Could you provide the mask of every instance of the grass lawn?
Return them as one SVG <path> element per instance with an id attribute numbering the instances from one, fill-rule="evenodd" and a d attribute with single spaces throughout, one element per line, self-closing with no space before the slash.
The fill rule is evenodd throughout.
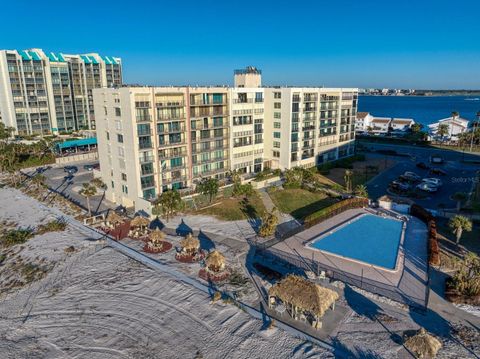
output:
<path id="1" fill-rule="evenodd" d="M 217 201 L 214 204 L 202 209 L 192 212 L 195 214 L 206 215 L 210 215 L 225 221 L 231 221 L 249 219 L 254 219 L 260 217 L 265 210 L 263 203 L 257 192 L 256 192 L 246 200 L 242 197 L 238 198 L 224 198 Z"/>
<path id="2" fill-rule="evenodd" d="M 350 170 L 353 171 L 352 186 L 354 189 L 357 185 L 364 184 L 372 178 L 377 175 L 381 172 L 393 166 L 397 161 L 393 159 L 389 158 L 372 158 L 367 156 L 366 161 L 357 161 L 353 163 L 353 168 Z M 345 182 L 344 177 L 346 169 L 342 168 L 334 168 L 329 170 L 329 173 L 324 176 L 332 181 L 337 183 L 343 187 L 345 187 Z M 378 168 L 378 172 L 369 170 L 366 167 L 368 166 L 375 166 Z"/>
<path id="3" fill-rule="evenodd" d="M 275 205 L 281 212 L 290 214 L 297 219 L 302 220 L 308 215 L 323 208 L 327 207 L 337 201 L 332 198 L 322 193 L 314 193 L 301 189 L 277 189 L 269 192 L 271 198 Z"/>

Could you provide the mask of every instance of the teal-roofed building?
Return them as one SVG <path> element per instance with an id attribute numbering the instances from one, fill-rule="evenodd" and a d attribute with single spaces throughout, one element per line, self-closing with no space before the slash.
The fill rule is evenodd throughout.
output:
<path id="1" fill-rule="evenodd" d="M 87 129 L 95 129 L 92 90 L 96 88 L 119 86 L 123 83 L 122 76 L 121 59 L 108 56 L 101 56 L 97 53 L 75 54 L 66 54 L 54 51 L 46 51 L 36 48 L 21 50 L 0 50 L 0 77 L 8 80 L 0 82 L 0 113 L 5 124 L 16 129 L 15 135 L 23 135 L 59 133 Z"/>

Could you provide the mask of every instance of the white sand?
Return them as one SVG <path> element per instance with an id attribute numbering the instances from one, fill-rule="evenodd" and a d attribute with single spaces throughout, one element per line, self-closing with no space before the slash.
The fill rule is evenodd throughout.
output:
<path id="1" fill-rule="evenodd" d="M 271 330 L 262 329 L 263 323 L 254 319 L 236 307 L 222 302 L 210 304 L 210 298 L 205 294 L 165 275 L 149 269 L 109 248 L 102 249 L 93 243 L 85 240 L 85 236 L 70 228 L 66 232 L 45 234 L 31 239 L 20 253 L 34 262 L 42 258 L 56 265 L 45 278 L 13 293 L 0 296 L 0 358 L 180 358 L 263 358 L 267 357 L 280 358 L 333 357 L 330 353 L 275 328 Z M 1 204 L 15 202 L 14 206 L 0 206 L 0 219 L 13 219 L 22 226 L 34 225 L 52 218 L 48 210 L 35 201 L 15 191 L 2 189 L 0 193 Z M 63 249 L 71 245 L 78 249 L 74 254 L 66 254 Z"/>

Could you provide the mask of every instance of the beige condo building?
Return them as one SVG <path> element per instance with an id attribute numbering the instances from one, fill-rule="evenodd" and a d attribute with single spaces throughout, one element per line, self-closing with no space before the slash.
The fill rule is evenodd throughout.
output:
<path id="1" fill-rule="evenodd" d="M 252 67 L 235 71 L 235 87 L 131 87 L 94 89 L 93 93 L 100 165 L 102 178 L 107 185 L 106 198 L 116 203 L 150 211 L 150 202 L 164 191 L 172 189 L 192 189 L 203 178 L 212 177 L 223 179 L 230 170 L 235 170 L 247 177 L 268 168 L 285 170 L 297 166 L 310 167 L 354 154 L 354 120 L 357 108 L 357 89 L 262 87 L 260 70 Z"/>

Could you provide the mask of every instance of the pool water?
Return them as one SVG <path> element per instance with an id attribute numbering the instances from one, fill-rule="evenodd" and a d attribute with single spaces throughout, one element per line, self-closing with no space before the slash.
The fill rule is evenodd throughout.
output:
<path id="1" fill-rule="evenodd" d="M 396 264 L 399 246 L 401 238 L 403 225 L 401 221 L 369 214 L 365 214 L 351 221 L 314 240 L 309 246 L 319 250 L 361 261 L 370 264 L 390 269 L 394 269 Z"/>

